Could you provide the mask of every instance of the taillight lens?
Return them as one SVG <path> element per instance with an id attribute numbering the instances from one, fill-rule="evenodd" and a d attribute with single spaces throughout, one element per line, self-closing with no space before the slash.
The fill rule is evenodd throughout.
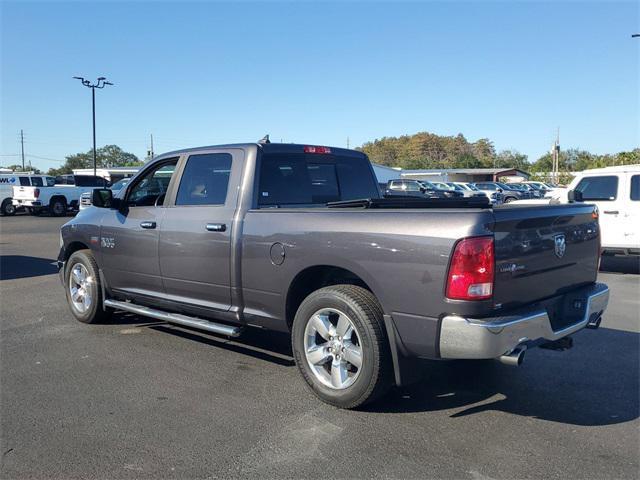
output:
<path id="1" fill-rule="evenodd" d="M 449 299 L 466 300 L 482 300 L 491 298 L 493 294 L 494 274 L 494 237 L 472 237 L 463 239 L 456 244 L 451 260 L 447 282 L 446 295 Z"/>
<path id="2" fill-rule="evenodd" d="M 34 196 L 35 198 L 39 198 L 40 192 L 41 191 L 37 188 L 35 188 L 34 191 Z"/>

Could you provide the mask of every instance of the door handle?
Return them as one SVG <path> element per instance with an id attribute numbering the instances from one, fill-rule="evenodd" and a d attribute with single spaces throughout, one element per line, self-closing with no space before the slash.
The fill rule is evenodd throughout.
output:
<path id="1" fill-rule="evenodd" d="M 144 228 L 145 229 L 155 229 L 156 227 L 156 222 L 154 221 L 144 221 L 140 223 L 140 227 Z"/>
<path id="2" fill-rule="evenodd" d="M 216 232 L 222 232 L 226 231 L 226 224 L 220 223 L 207 223 L 206 226 L 206 230 Z"/>
<path id="3" fill-rule="evenodd" d="M 609 210 L 611 211 L 605 211 L 602 213 L 607 214 L 617 214 L 615 215 L 619 214 L 619 211 L 616 210 L 614 211 Z"/>

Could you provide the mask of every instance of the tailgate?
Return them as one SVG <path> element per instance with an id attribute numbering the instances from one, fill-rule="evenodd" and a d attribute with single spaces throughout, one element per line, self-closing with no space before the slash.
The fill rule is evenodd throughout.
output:
<path id="1" fill-rule="evenodd" d="M 13 199 L 34 201 L 37 199 L 35 195 L 35 187 L 29 186 L 13 186 Z"/>
<path id="2" fill-rule="evenodd" d="M 578 203 L 548 206 L 533 206 L 517 205 L 494 208 L 495 256 L 496 263 L 494 291 L 494 302 L 506 308 L 520 306 L 563 293 L 596 280 L 599 260 L 599 228 L 595 206 Z"/>

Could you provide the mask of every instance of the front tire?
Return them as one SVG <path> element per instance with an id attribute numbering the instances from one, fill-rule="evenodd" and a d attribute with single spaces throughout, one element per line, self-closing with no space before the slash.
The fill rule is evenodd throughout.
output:
<path id="1" fill-rule="evenodd" d="M 391 357 L 380 305 L 370 291 L 356 285 L 337 285 L 320 289 L 310 294 L 301 304 L 296 314 L 292 331 L 292 348 L 297 366 L 308 385 L 322 401 L 340 408 L 355 408 L 375 400 L 386 393 L 391 385 L 392 372 Z"/>
<path id="2" fill-rule="evenodd" d="M 15 215 L 16 211 L 16 207 L 12 203 L 11 199 L 7 199 L 2 203 L 1 210 L 2 215 L 7 216 L 11 216 Z"/>
<path id="3" fill-rule="evenodd" d="M 109 319 L 112 313 L 112 309 L 103 309 L 103 299 L 98 266 L 90 250 L 79 250 L 72 254 L 67 262 L 65 270 L 65 292 L 70 309 L 75 318 L 82 323 L 100 323 Z"/>

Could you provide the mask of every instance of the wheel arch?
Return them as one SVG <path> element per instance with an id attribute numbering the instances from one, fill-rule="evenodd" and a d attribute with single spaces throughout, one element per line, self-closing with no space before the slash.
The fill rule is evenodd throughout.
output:
<path id="1" fill-rule="evenodd" d="M 381 301 L 371 284 L 360 275 L 347 268 L 326 264 L 328 265 L 317 265 L 309 266 L 297 273 L 290 283 L 287 291 L 285 303 L 285 317 L 288 328 L 291 329 L 295 315 L 300 305 L 305 298 L 314 291 L 327 286 L 342 284 L 348 284 L 357 285 L 371 292 L 381 304 Z"/>

